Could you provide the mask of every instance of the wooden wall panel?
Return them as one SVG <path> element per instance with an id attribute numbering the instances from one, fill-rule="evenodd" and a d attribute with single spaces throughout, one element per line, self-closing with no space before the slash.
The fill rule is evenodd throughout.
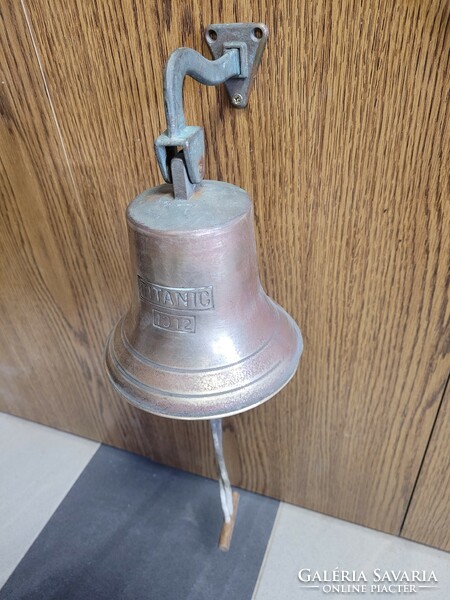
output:
<path id="1" fill-rule="evenodd" d="M 111 325 L 127 307 L 129 295 L 124 208 L 135 193 L 160 181 L 152 149 L 153 140 L 163 129 L 162 68 L 171 50 L 183 44 L 208 53 L 201 34 L 208 22 L 265 21 L 272 32 L 248 109 L 239 112 L 230 108 L 224 91 L 186 82 L 185 100 L 188 123 L 205 125 L 207 144 L 207 175 L 240 184 L 254 197 L 263 285 L 270 294 L 296 317 L 304 333 L 305 351 L 298 374 L 286 390 L 265 406 L 226 421 L 225 442 L 233 483 L 378 529 L 399 532 L 429 437 L 449 367 L 448 349 L 443 334 L 446 325 L 449 210 L 448 2 L 295 2 L 287 0 L 216 3 L 187 1 L 72 3 L 65 5 L 47 0 L 27 0 L 22 12 L 15 6 L 5 18 L 18 29 L 17 40 L 3 43 L 13 74 L 18 53 L 34 78 L 15 89 L 16 123 L 10 142 L 16 153 L 27 153 L 39 177 L 31 178 L 27 165 L 14 161 L 7 165 L 7 180 L 17 179 L 7 202 L 28 204 L 32 192 L 44 212 L 42 220 L 11 216 L 4 257 L 11 271 L 3 301 L 9 324 L 3 332 L 3 363 L 12 369 L 1 404 L 4 410 L 137 451 L 167 463 L 208 475 L 214 474 L 207 428 L 203 423 L 176 423 L 147 415 L 125 405 L 108 387 L 101 368 L 101 350 Z M 12 273 L 24 290 L 36 265 L 53 281 L 45 297 L 32 279 L 35 310 L 30 317 L 22 291 L 11 287 Z M 53 161 L 46 181 L 47 148 L 39 152 L 51 127 L 54 131 L 52 143 L 65 161 Z M 65 294 L 71 300 L 60 306 L 51 334 L 43 335 L 58 298 Z M 25 266 L 17 245 L 26 244 L 26 258 L 35 253 L 38 236 L 44 249 Z M 22 370 L 36 354 L 51 356 L 31 372 Z M 74 225 L 46 230 L 57 218 Z M 35 37 L 36 56 L 32 51 L 25 16 Z M 28 147 L 22 136 L 34 136 L 36 146 Z M 24 102 L 39 104 L 31 116 Z M 24 232 L 18 243 L 11 228 Z M 50 362 L 54 367 L 51 381 L 46 376 Z M 69 215 L 76 206 L 78 221 Z M 75 316 L 83 326 L 73 327 Z"/>
<path id="2" fill-rule="evenodd" d="M 406 518 L 401 531 L 401 535 L 412 540 L 441 548 L 450 552 L 450 387 L 448 383 L 446 391 L 430 441 Z"/>
<path id="3" fill-rule="evenodd" d="M 98 395 L 98 378 L 91 369 L 98 369 L 94 341 L 89 324 L 93 316 L 90 312 L 99 300 L 95 290 L 88 289 L 94 274 L 95 263 L 89 257 L 90 243 L 63 146 L 46 93 L 23 12 L 11 3 L 3 5 L 0 25 L 1 111 L 1 198 L 2 202 L 1 237 L 1 374 L 2 408 L 62 427 L 81 421 L 85 422 L 85 435 L 96 436 L 97 407 L 78 399 Z M 92 298 L 90 304 L 85 301 L 87 294 Z"/>
<path id="4" fill-rule="evenodd" d="M 111 236 L 99 235 L 101 219 L 97 212 L 98 223 L 89 219 L 94 207 L 94 200 L 82 191 L 75 176 L 76 163 L 68 159 L 60 124 L 35 46 L 29 17 L 16 1 L 2 4 L 0 24 L 0 113 L 1 215 L 0 246 L 1 271 L 0 320 L 0 409 L 13 414 L 152 456 L 161 461 L 168 458 L 176 462 L 177 448 L 172 422 L 155 420 L 115 398 L 103 372 L 102 355 L 106 336 L 127 303 L 128 282 L 125 270 L 126 236 L 122 213 L 114 220 L 123 228 Z M 206 424 L 194 424 L 186 435 L 185 424 L 179 424 L 178 431 L 185 440 L 184 450 L 193 457 L 191 469 L 215 473 Z M 120 256 L 122 270 L 115 289 L 110 284 L 116 256 Z M 110 243 L 108 262 L 99 258 L 99 245 Z M 102 211 L 107 216 L 107 206 L 101 205 Z"/>

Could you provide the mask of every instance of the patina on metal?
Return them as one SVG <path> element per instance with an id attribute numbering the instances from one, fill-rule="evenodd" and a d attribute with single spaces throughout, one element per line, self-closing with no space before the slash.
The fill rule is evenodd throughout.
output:
<path id="1" fill-rule="evenodd" d="M 223 456 L 221 418 L 253 408 L 275 395 L 294 376 L 303 347 L 299 328 L 291 317 L 264 293 L 259 279 L 252 203 L 246 192 L 237 186 L 224 182 L 203 180 L 205 159 L 203 128 L 185 125 L 182 93 L 184 77 L 188 75 L 207 85 L 228 84 L 232 106 L 246 106 L 251 85 L 267 36 L 267 28 L 261 24 L 209 25 L 206 36 L 216 60 L 210 61 L 191 49 L 181 47 L 169 57 L 164 76 L 164 94 L 167 130 L 155 140 L 155 151 L 162 174 L 167 183 L 145 191 L 130 203 L 127 210 L 133 292 L 131 307 L 111 333 L 106 349 L 106 367 L 113 385 L 126 400 L 144 410 L 161 416 L 179 419 L 210 419 L 220 479 L 221 498 L 225 521 L 229 524 L 233 511 L 231 488 Z"/>
<path id="2" fill-rule="evenodd" d="M 238 76 L 227 79 L 224 84 L 233 106 L 239 108 L 243 108 L 247 106 L 250 93 L 254 80 L 269 34 L 268 29 L 264 23 L 238 23 L 236 24 L 215 24 L 207 26 L 205 38 L 213 57 L 217 60 L 226 49 L 235 48 L 239 49 L 240 72 Z"/>
<path id="3" fill-rule="evenodd" d="M 230 97 L 232 105 L 241 108 L 246 106 L 255 75 L 268 37 L 267 27 L 262 23 L 210 24 L 206 30 L 206 39 L 215 60 L 209 60 L 191 48 L 179 48 L 172 53 L 166 65 L 164 75 L 164 95 L 167 130 L 155 140 L 155 150 L 160 169 L 165 181 L 172 182 L 171 161 L 181 149 L 189 179 L 193 184 L 199 183 L 204 178 L 205 150 L 203 128 L 195 126 L 186 126 L 183 107 L 183 80 L 188 75 L 204 85 L 214 86 L 224 82 Z"/>

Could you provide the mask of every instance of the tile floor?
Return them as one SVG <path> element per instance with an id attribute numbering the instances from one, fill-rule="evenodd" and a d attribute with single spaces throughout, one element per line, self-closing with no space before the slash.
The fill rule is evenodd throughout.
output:
<path id="1" fill-rule="evenodd" d="M 450 599 L 450 554 L 247 492 L 242 491 L 232 548 L 228 554 L 219 551 L 216 544 L 221 522 L 217 485 L 212 481 L 162 466 L 138 456 L 0 413 L 0 600 L 103 600 L 226 600 L 301 600 L 332 596 L 340 598 L 401 596 L 437 600 Z M 426 582 L 388 582 L 403 572 L 410 577 L 413 571 L 426 572 Z M 324 570 L 330 576 L 335 573 L 346 579 L 345 571 L 355 572 L 356 581 L 326 582 Z"/>
<path id="2" fill-rule="evenodd" d="M 281 502 L 254 595 L 254 600 L 290 600 L 307 598 L 311 600 L 318 597 L 331 596 L 338 598 L 388 597 L 393 595 L 428 600 L 450 600 L 450 554 L 419 544 Z M 322 572 L 332 573 L 334 569 L 356 571 L 356 578 L 362 571 L 368 581 L 361 580 L 352 585 L 359 584 L 359 588 L 349 588 L 349 583 L 334 583 L 338 588 L 335 593 L 330 593 L 327 582 L 300 581 L 298 575 L 302 568 L 302 579 L 307 580 L 317 571 L 323 579 Z M 413 570 L 434 572 L 438 581 L 410 583 L 415 589 L 399 592 L 395 584 L 389 591 L 389 581 L 382 581 L 386 576 L 392 579 L 395 573 L 406 571 L 409 575 Z M 403 582 L 403 591 L 408 583 Z"/>

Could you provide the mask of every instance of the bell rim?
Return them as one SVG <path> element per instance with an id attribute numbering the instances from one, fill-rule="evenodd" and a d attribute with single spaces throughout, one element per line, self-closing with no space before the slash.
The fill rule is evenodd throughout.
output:
<path id="1" fill-rule="evenodd" d="M 147 413 L 160 417 L 182 421 L 201 421 L 234 416 L 248 411 L 258 407 L 270 400 L 279 393 L 282 389 L 288 385 L 295 375 L 298 367 L 298 362 L 295 368 L 287 379 L 283 382 L 279 388 L 274 391 L 269 395 L 258 401 L 240 408 L 234 411 L 215 413 L 205 416 L 182 416 L 174 414 L 169 414 L 152 410 L 143 400 L 141 405 L 141 403 L 130 396 L 125 394 L 121 388 L 116 383 L 107 369 L 108 378 L 111 384 L 117 393 L 129 404 Z"/>
<path id="2" fill-rule="evenodd" d="M 147 386 L 137 380 L 123 368 L 115 356 L 112 341 L 116 328 L 120 326 L 122 319 L 116 324 L 106 343 L 104 360 L 106 373 L 113 387 L 125 401 L 141 410 L 161 417 L 179 420 L 195 421 L 229 417 L 252 409 L 263 404 L 275 396 L 289 383 L 296 373 L 303 350 L 303 339 L 300 329 L 294 319 L 278 304 L 277 307 L 292 329 L 292 335 L 295 339 L 295 350 L 274 365 L 274 367 L 256 380 L 252 380 L 239 388 L 248 400 L 238 404 L 237 408 L 232 410 L 213 410 L 212 403 L 205 402 L 209 395 L 189 395 L 189 401 L 193 403 L 197 400 L 201 405 L 200 410 L 197 405 L 197 414 L 187 414 L 187 395 L 166 392 L 155 388 L 151 396 L 159 399 L 159 403 L 144 399 L 145 394 L 142 389 Z M 164 411 L 160 407 L 164 402 L 164 398 L 176 396 L 180 399 L 184 398 L 185 402 L 179 405 L 182 410 L 177 411 L 173 410 L 175 405 L 171 404 L 172 411 L 168 410 Z M 282 372 L 279 378 L 280 383 L 275 388 L 268 386 L 267 393 L 264 393 L 264 383 L 269 379 L 269 375 L 278 368 Z M 234 391 L 224 390 L 223 392 L 211 394 L 211 398 L 225 398 Z M 131 384 L 133 390 L 137 389 L 140 393 L 127 391 Z M 255 402 L 250 399 L 256 397 Z"/>

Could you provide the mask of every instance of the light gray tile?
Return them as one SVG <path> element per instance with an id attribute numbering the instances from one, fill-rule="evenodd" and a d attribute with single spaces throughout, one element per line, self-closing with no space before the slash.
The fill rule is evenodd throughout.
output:
<path id="1" fill-rule="evenodd" d="M 29 548 L 98 448 L 98 443 L 5 414 L 0 413 L 0 588 L 7 579 Z"/>
<path id="2" fill-rule="evenodd" d="M 343 598 L 404 597 L 427 600 L 448 600 L 450 596 L 450 555 L 435 549 L 287 504 L 281 503 L 252 600 L 317 600 L 327 597 Z M 311 576 L 318 570 L 322 579 L 324 569 L 331 574 L 334 569 L 356 571 L 356 577 L 362 571 L 367 578 L 367 591 L 358 593 L 340 588 L 340 592 L 334 592 L 322 587 L 326 582 L 301 582 L 298 576 L 300 569 L 310 569 Z M 398 593 L 392 587 L 390 592 L 378 588 L 371 592 L 371 585 L 389 585 L 389 581 L 376 581 L 375 569 L 380 569 L 380 577 L 385 571 L 406 572 L 410 578 L 413 571 L 426 571 L 428 579 L 432 570 L 439 583 L 408 583 L 417 587 L 416 592 Z M 327 585 L 352 585 L 345 581 L 332 583 Z M 433 585 L 433 589 L 418 588 L 421 585 Z M 307 578 L 309 572 L 303 572 L 303 578 Z M 366 584 L 362 579 L 356 585 Z M 310 587 L 317 584 L 318 588 Z"/>

